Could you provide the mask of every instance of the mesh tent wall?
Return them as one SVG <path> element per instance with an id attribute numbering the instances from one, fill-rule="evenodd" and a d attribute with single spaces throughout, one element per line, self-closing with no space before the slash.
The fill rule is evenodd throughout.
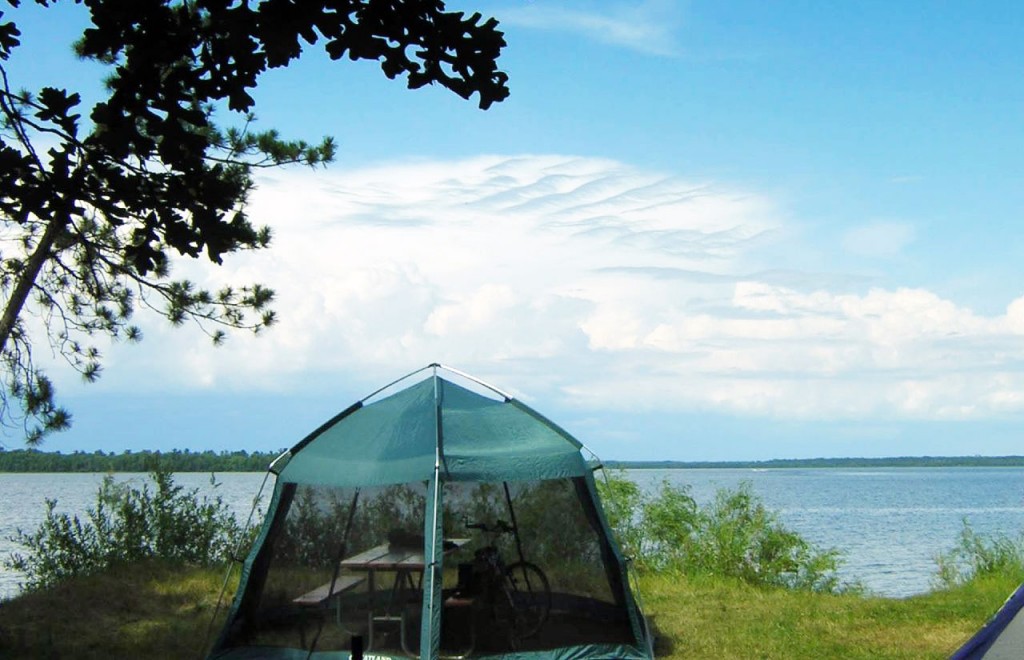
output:
<path id="1" fill-rule="evenodd" d="M 240 583 L 223 629 L 209 657 L 219 659 L 348 658 L 355 637 L 367 644 L 367 657 L 480 658 L 652 658 L 650 635 L 630 587 L 626 564 L 603 515 L 592 474 L 577 440 L 535 411 L 499 390 L 483 394 L 439 376 L 439 369 L 479 382 L 437 364 L 395 382 L 426 372 L 428 377 L 388 396 L 376 399 L 380 390 L 337 415 L 276 460 L 270 469 L 278 476 L 261 532 L 243 565 Z M 526 634 L 521 622 L 523 612 L 543 602 L 543 618 Z M 520 581 L 535 590 L 526 602 L 506 586 Z M 488 558 L 505 581 L 488 580 L 481 567 Z"/>

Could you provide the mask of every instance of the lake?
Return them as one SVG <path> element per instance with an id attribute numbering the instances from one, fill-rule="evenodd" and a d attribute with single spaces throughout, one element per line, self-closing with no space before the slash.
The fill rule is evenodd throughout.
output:
<path id="1" fill-rule="evenodd" d="M 698 501 L 707 502 L 719 487 L 733 488 L 746 481 L 783 523 L 820 547 L 836 548 L 844 552 L 843 578 L 861 581 L 872 592 L 891 597 L 904 597 L 929 590 L 936 570 L 935 557 L 953 546 L 966 518 L 979 533 L 1017 535 L 1024 531 L 1024 468 L 843 468 L 791 469 L 762 470 L 740 469 L 629 470 L 626 475 L 648 490 L 665 481 L 678 485 L 689 485 Z M 0 502 L 6 503 L 0 526 L 0 557 L 19 548 L 8 539 L 17 529 L 34 530 L 45 516 L 45 498 L 57 499 L 58 510 L 81 514 L 92 504 L 103 475 L 70 473 L 52 474 L 0 473 Z M 179 485 L 221 495 L 243 522 L 265 476 L 257 473 L 217 473 L 215 488 L 208 473 L 183 473 L 175 476 Z M 16 595 L 19 576 L 0 567 L 0 598 Z M 117 481 L 146 479 L 142 474 L 117 474 Z"/>

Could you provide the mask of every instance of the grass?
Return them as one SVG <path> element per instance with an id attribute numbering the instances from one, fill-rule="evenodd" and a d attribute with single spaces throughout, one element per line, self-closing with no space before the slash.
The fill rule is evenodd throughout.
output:
<path id="1" fill-rule="evenodd" d="M 648 575 L 641 579 L 641 594 L 656 631 L 658 656 L 672 658 L 946 658 L 984 623 L 1019 583 L 1013 578 L 978 579 L 964 586 L 905 599 L 890 599 L 852 594 L 838 595 L 755 587 L 730 579 Z"/>
<path id="2" fill-rule="evenodd" d="M 646 609 L 658 633 L 657 654 L 667 658 L 945 658 L 995 611 L 1018 583 L 1014 577 L 977 579 L 963 586 L 902 600 L 849 595 L 829 595 L 750 586 L 736 580 L 648 574 L 640 579 Z M 32 658 L 200 658 L 203 635 L 209 624 L 223 580 L 223 571 L 180 567 L 150 562 L 72 581 L 49 591 L 27 594 L 0 604 L 0 657 L 13 659 Z"/>
<path id="3" fill-rule="evenodd" d="M 188 659 L 201 657 L 203 637 L 211 620 L 224 577 L 222 569 L 178 568 L 166 563 L 147 562 L 143 564 L 114 569 L 107 573 L 74 579 L 51 590 L 29 593 L 9 601 L 0 602 L 0 657 L 13 659 L 72 658 L 85 660 L 117 658 Z"/>

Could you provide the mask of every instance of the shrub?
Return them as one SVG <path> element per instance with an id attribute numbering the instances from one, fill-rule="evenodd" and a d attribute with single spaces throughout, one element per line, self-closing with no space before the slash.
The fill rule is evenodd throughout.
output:
<path id="1" fill-rule="evenodd" d="M 734 490 L 720 489 L 711 502 L 703 506 L 698 504 L 687 487 L 664 482 L 655 494 L 644 494 L 636 484 L 617 474 L 597 484 L 611 526 L 627 555 L 632 556 L 640 570 L 674 570 L 686 573 L 734 577 L 752 584 L 829 592 L 852 590 L 856 586 L 841 583 L 836 572 L 840 562 L 839 551 L 819 549 L 781 524 L 776 514 L 768 509 L 745 482 Z"/>
<path id="2" fill-rule="evenodd" d="M 56 511 L 57 501 L 48 499 L 46 517 L 38 529 L 31 534 L 19 529 L 12 540 L 26 547 L 26 553 L 12 553 L 4 562 L 8 568 L 23 572 L 26 576 L 24 589 L 35 590 L 52 586 L 74 576 L 96 572 L 119 564 L 152 558 L 199 565 L 208 565 L 228 558 L 241 533 L 240 527 L 221 497 L 199 497 L 197 489 L 187 491 L 175 484 L 171 472 L 156 469 L 150 474 L 155 489 L 146 484 L 138 487 L 128 483 L 115 483 L 112 477 L 106 476 L 98 490 L 94 507 L 88 509 L 85 520 Z"/>
<path id="3" fill-rule="evenodd" d="M 973 530 L 968 521 L 964 519 L 957 544 L 951 550 L 936 557 L 938 567 L 936 579 L 937 586 L 944 588 L 959 586 L 977 578 L 993 576 L 1013 576 L 1019 579 L 1024 578 L 1024 532 L 1015 539 L 1005 535 L 999 535 L 984 537 Z"/>
<path id="4" fill-rule="evenodd" d="M 606 472 L 606 479 L 597 481 L 597 487 L 606 518 L 618 541 L 625 555 L 638 561 L 643 557 L 642 548 L 644 537 L 639 514 L 644 501 L 643 494 L 637 484 L 624 478 L 608 476 Z"/>

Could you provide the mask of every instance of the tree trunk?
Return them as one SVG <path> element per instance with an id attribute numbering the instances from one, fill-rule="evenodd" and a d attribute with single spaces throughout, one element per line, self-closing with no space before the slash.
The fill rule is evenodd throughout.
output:
<path id="1" fill-rule="evenodd" d="M 6 349 L 6 345 L 8 340 L 32 289 L 44 265 L 51 255 L 51 250 L 57 237 L 63 232 L 68 221 L 66 216 L 60 218 L 52 218 L 43 233 L 36 248 L 29 257 L 17 279 L 17 283 L 13 290 L 11 295 L 7 302 L 0 320 L 0 352 Z"/>

